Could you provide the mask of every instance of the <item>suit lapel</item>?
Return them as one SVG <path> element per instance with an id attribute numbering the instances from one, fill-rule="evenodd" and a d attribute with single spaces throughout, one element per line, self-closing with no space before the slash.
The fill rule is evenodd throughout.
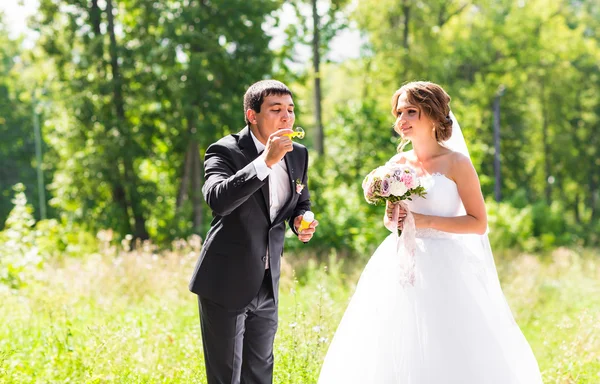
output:
<path id="1" fill-rule="evenodd" d="M 290 189 L 291 193 L 285 203 L 281 207 L 277 216 L 273 222 L 278 222 L 284 214 L 296 193 L 294 182 L 294 179 L 296 171 L 294 167 L 295 166 L 294 155 L 294 151 L 288 153 L 284 156 L 284 160 L 287 168 L 287 172 Z"/>
<path id="2" fill-rule="evenodd" d="M 249 128 L 246 126 L 243 130 L 238 133 L 239 137 L 238 144 L 242 152 L 247 159 L 249 163 L 253 161 L 258 157 L 258 153 L 256 149 L 256 146 L 251 136 Z M 260 189 L 263 199 L 264 204 L 263 208 L 268 219 L 270 219 L 269 206 L 269 200 L 270 193 L 269 188 L 269 184 L 268 179 Z"/>
<path id="3" fill-rule="evenodd" d="M 291 193 L 286 205 L 292 200 L 294 193 L 296 193 L 295 188 L 294 182 L 295 178 L 295 174 L 296 170 L 294 168 L 295 162 L 293 156 L 293 150 L 292 152 L 288 152 L 284 157 L 287 169 L 287 172 L 289 180 Z"/>

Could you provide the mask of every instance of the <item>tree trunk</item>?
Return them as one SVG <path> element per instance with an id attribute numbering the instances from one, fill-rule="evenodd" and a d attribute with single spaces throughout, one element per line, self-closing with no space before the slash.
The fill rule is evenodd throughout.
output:
<path id="1" fill-rule="evenodd" d="M 361 100 L 361 108 L 364 112 L 365 108 L 365 104 L 370 100 L 370 84 L 371 84 L 370 80 L 371 72 L 372 58 L 367 58 L 365 64 L 364 76 L 362 81 L 363 87 Z M 356 143 L 357 147 L 356 151 L 357 155 L 354 162 L 355 174 L 358 178 L 362 174 L 361 169 L 364 162 L 365 154 L 362 153 L 362 137 L 364 133 L 362 129 L 358 129 L 355 131 L 356 137 Z"/>
<path id="2" fill-rule="evenodd" d="M 583 111 L 581 103 L 581 93 L 578 93 L 576 98 L 575 107 L 575 115 L 577 117 L 569 121 L 570 126 L 573 128 L 568 131 L 570 131 L 572 140 L 576 148 L 581 149 L 585 147 L 582 142 L 578 135 L 577 128 L 580 124 L 581 118 Z M 582 215 L 580 211 L 580 207 L 582 199 L 580 196 L 580 192 L 584 193 L 583 194 L 583 200 L 585 204 L 585 190 L 578 190 L 574 195 L 574 214 L 575 220 L 577 224 L 582 224 Z M 579 179 L 578 182 L 582 182 Z"/>
<path id="3" fill-rule="evenodd" d="M 125 224 L 124 229 L 126 233 L 132 233 L 131 220 L 129 213 L 129 205 L 124 187 L 120 181 L 120 172 L 117 165 L 115 167 L 114 174 L 114 178 L 111 182 L 112 186 L 112 193 L 113 201 L 120 207 L 122 212 L 124 216 L 124 220 Z"/>
<path id="4" fill-rule="evenodd" d="M 192 151 L 192 161 L 193 165 L 192 167 L 193 171 L 192 176 L 192 191 L 191 191 L 193 207 L 193 224 L 194 232 L 198 234 L 200 233 L 202 226 L 202 218 L 203 198 L 201 188 L 202 190 L 203 168 L 200 161 L 199 146 L 197 140 L 193 139 L 191 143 Z"/>
<path id="5" fill-rule="evenodd" d="M 123 229 L 126 234 L 133 233 L 132 222 L 130 212 L 130 203 L 128 200 L 126 190 L 121 179 L 123 179 L 121 170 L 118 161 L 113 166 L 113 173 L 108 177 L 111 184 L 112 196 L 113 200 L 121 210 L 122 212 L 124 222 Z M 93 0 L 90 11 L 90 17 L 94 25 L 94 33 L 97 33 L 99 38 L 101 32 L 100 28 L 101 16 L 99 7 L 96 0 Z M 106 12 L 110 14 L 109 21 L 113 27 L 112 9 L 112 5 L 107 4 Z M 99 57 L 102 57 L 102 44 L 97 44 Z M 102 73 L 106 74 L 103 66 L 99 65 Z"/>
<path id="6" fill-rule="evenodd" d="M 145 226 L 145 219 L 141 202 L 141 198 L 138 192 L 136 183 L 137 177 L 133 168 L 133 160 L 127 156 L 124 158 L 125 172 L 125 179 L 130 181 L 128 184 L 131 207 L 134 220 L 134 231 L 133 236 L 138 239 L 145 240 L 150 238 Z"/>
<path id="7" fill-rule="evenodd" d="M 117 128 L 124 139 L 124 149 L 121 153 L 121 158 L 124 168 L 124 176 L 128 187 L 124 190 L 129 192 L 129 201 L 133 216 L 134 222 L 134 237 L 144 240 L 149 238 L 145 225 L 145 219 L 137 189 L 137 176 L 134 169 L 132 156 L 129 153 L 131 142 L 130 133 L 124 129 L 126 122 L 124 102 L 122 88 L 122 80 L 118 60 L 117 44 L 115 33 L 113 9 L 113 0 L 106 0 L 106 7 L 108 30 L 110 41 L 110 57 L 112 74 L 113 98 L 116 114 L 116 120 Z"/>
<path id="8" fill-rule="evenodd" d="M 600 167 L 593 167 L 597 170 L 589 178 L 590 195 L 591 223 L 597 223 L 600 215 L 598 208 L 598 201 L 600 192 L 598 182 L 598 172 L 600 172 Z"/>
<path id="9" fill-rule="evenodd" d="M 468 3 L 463 4 L 463 5 L 453 12 L 448 12 L 448 5 L 451 3 L 444 3 L 441 7 L 438 16 L 438 25 L 440 28 L 446 24 L 453 16 L 457 15 L 463 11 L 467 6 L 471 5 Z"/>
<path id="10" fill-rule="evenodd" d="M 91 4 L 90 13 L 90 19 L 93 26 L 93 30 L 96 37 L 100 36 L 101 34 L 101 27 L 100 29 L 101 21 L 101 11 L 98 5 L 98 0 L 92 0 Z M 103 45 L 99 44 L 97 44 L 101 47 Z"/>
<path id="11" fill-rule="evenodd" d="M 405 50 L 405 53 L 408 53 L 409 47 L 409 32 L 410 10 L 410 1 L 408 0 L 404 0 L 403 3 L 404 22 L 403 35 L 403 46 Z"/>
<path id="12" fill-rule="evenodd" d="M 179 189 L 177 196 L 176 205 L 176 211 L 179 212 L 182 207 L 184 202 L 187 200 L 191 176 L 193 171 L 192 169 L 193 165 L 193 144 L 194 143 L 190 142 L 186 150 L 182 173 L 182 177 Z"/>
<path id="13" fill-rule="evenodd" d="M 315 148 L 319 155 L 324 155 L 324 135 L 322 121 L 322 112 L 321 108 L 322 104 L 321 86 L 320 61 L 320 22 L 317 7 L 317 0 L 312 0 L 313 26 L 313 52 L 314 82 L 314 100 L 316 133 L 315 142 Z"/>
<path id="14" fill-rule="evenodd" d="M 574 196 L 574 204 L 573 209 L 574 207 L 574 212 L 575 220 L 577 224 L 581 224 L 581 216 L 579 211 L 579 207 L 580 203 L 579 193 L 577 191 Z"/>
<path id="15" fill-rule="evenodd" d="M 496 94 L 494 102 L 494 117 L 493 121 L 494 131 L 494 148 L 495 146 L 494 160 L 495 188 L 495 200 L 500 203 L 501 199 L 501 177 L 500 146 L 500 99 L 503 93 L 504 92 L 500 89 Z"/>
<path id="16" fill-rule="evenodd" d="M 590 130 L 590 142 L 586 145 L 590 145 L 592 148 L 596 148 L 594 152 L 590 153 L 590 158 L 589 162 L 591 166 L 591 171 L 589 175 L 589 184 L 590 202 L 591 216 L 590 225 L 596 225 L 600 220 L 600 211 L 598 205 L 600 198 L 600 163 L 597 158 L 600 141 L 596 132 Z M 584 148 L 585 146 L 580 147 Z"/>
<path id="17" fill-rule="evenodd" d="M 545 87 L 544 85 L 545 79 L 542 79 L 541 84 L 542 87 L 541 92 L 542 116 L 542 137 L 544 154 L 545 170 L 545 194 L 546 202 L 549 204 L 551 200 L 552 187 L 551 182 L 551 169 L 550 152 L 548 121 L 546 100 L 545 93 Z"/>

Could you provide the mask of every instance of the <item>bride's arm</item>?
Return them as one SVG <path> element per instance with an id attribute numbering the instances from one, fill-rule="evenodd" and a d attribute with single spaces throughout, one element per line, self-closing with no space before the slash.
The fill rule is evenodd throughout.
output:
<path id="1" fill-rule="evenodd" d="M 440 231 L 463 234 L 484 234 L 487 229 L 487 217 L 485 203 L 481 190 L 478 176 L 469 158 L 459 153 L 455 153 L 450 173 L 448 176 L 454 180 L 457 186 L 459 195 L 463 203 L 466 212 L 465 216 L 449 217 L 433 216 L 417 214 L 413 214 L 417 228 L 432 228 Z"/>

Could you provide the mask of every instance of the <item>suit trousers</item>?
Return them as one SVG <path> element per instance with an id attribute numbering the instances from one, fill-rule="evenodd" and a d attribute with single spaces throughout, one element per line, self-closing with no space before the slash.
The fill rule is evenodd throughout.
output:
<path id="1" fill-rule="evenodd" d="M 258 293 L 246 307 L 240 310 L 228 309 L 202 297 L 198 296 L 204 355 L 208 384 L 270 384 L 273 380 L 273 368 L 274 362 L 273 345 L 278 323 L 278 309 L 275 303 L 270 270 L 268 268 Z"/>

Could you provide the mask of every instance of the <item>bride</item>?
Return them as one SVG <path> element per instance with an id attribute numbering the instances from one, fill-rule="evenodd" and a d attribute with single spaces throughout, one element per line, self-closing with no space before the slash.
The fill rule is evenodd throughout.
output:
<path id="1" fill-rule="evenodd" d="M 397 154 L 389 161 L 411 165 L 427 182 L 427 195 L 407 201 L 409 211 L 401 210 L 398 205 L 388 205 L 384 219 L 385 226 L 393 231 L 376 250 L 362 273 L 359 283 L 329 348 L 319 378 L 319 384 L 339 383 L 374 384 L 398 383 L 407 384 L 537 384 L 542 382 L 538 365 L 530 347 L 515 321 L 502 293 L 486 233 L 487 227 L 486 209 L 477 174 L 470 160 L 460 128 L 452 116 L 449 106 L 450 98 L 440 86 L 429 82 L 411 82 L 402 87 L 392 96 L 392 113 L 396 118 L 395 129 L 401 136 L 404 144 L 411 140 L 413 150 Z M 401 228 L 407 215 L 412 215 L 416 229 L 414 283 L 408 284 L 400 278 L 402 265 L 398 261 L 404 249 L 397 250 L 396 227 Z"/>

